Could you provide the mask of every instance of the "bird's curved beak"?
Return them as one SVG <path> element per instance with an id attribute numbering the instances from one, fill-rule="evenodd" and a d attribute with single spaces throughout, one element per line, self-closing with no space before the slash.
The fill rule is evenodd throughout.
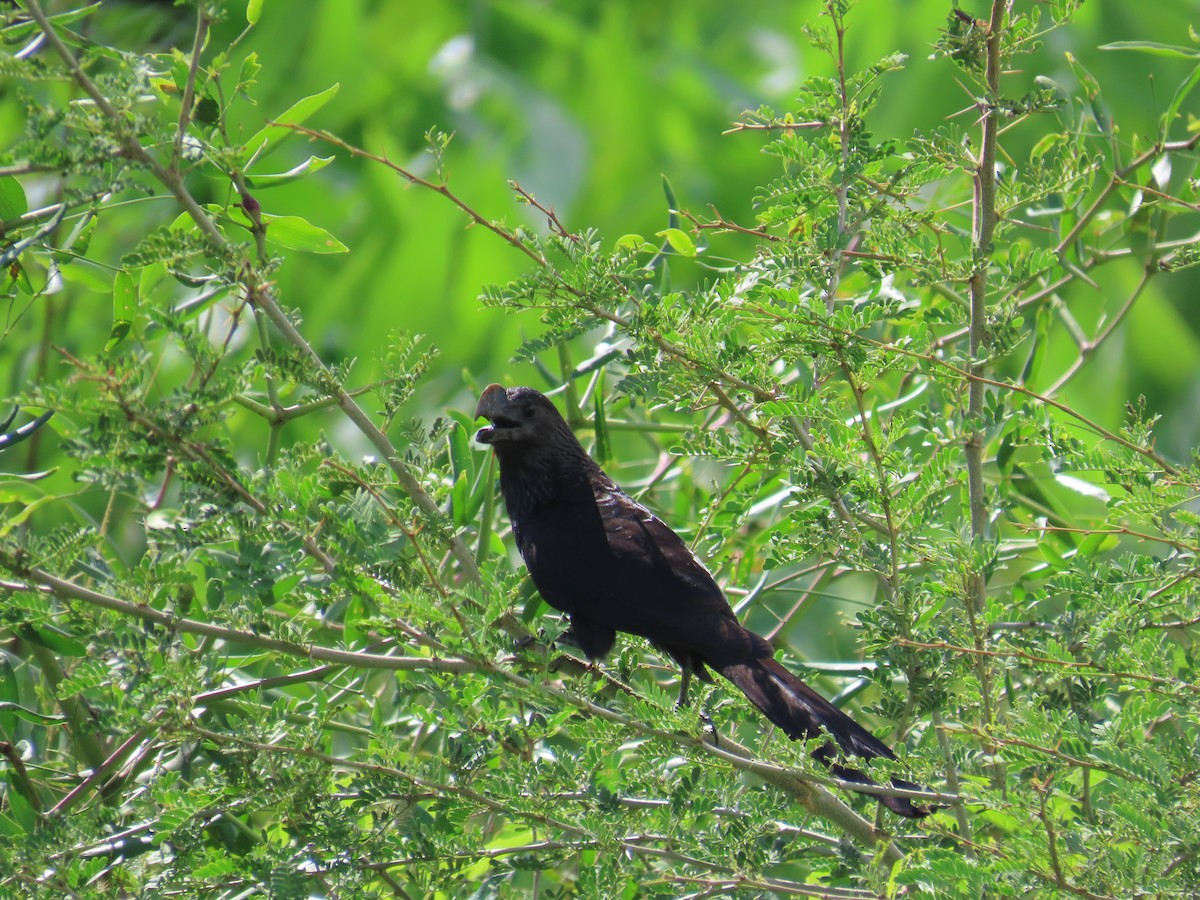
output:
<path id="1" fill-rule="evenodd" d="M 492 425 L 481 428 L 475 435 L 475 440 L 480 443 L 491 444 L 497 439 L 498 427 L 502 429 L 508 422 L 505 415 L 508 405 L 507 391 L 500 385 L 494 383 L 485 388 L 481 395 L 475 413 L 476 418 L 486 418 Z"/>

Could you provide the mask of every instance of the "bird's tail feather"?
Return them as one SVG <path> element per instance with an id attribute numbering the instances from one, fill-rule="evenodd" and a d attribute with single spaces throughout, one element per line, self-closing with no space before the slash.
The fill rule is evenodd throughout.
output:
<path id="1" fill-rule="evenodd" d="M 763 714 L 793 740 L 817 738 L 823 730 L 832 737 L 844 752 L 867 760 L 877 758 L 896 759 L 890 748 L 770 657 L 712 666 L 740 689 Z M 836 762 L 836 753 L 830 745 L 826 745 L 812 754 L 841 779 L 864 784 L 875 784 L 865 773 Z M 899 815 L 915 818 L 926 816 L 930 810 L 915 805 L 905 798 L 879 795 L 879 801 Z M 894 787 L 907 790 L 921 790 L 920 786 L 894 778 L 890 781 Z"/>

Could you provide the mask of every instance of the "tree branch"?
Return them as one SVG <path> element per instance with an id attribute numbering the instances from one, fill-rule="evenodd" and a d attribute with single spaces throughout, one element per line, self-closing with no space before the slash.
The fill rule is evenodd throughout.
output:
<path id="1" fill-rule="evenodd" d="M 92 590 L 34 567 L 25 573 L 31 582 L 62 600 L 74 600 L 153 623 L 169 630 L 214 638 L 252 648 L 280 653 L 306 660 L 356 668 L 395 671 L 431 671 L 457 673 L 472 671 L 478 667 L 465 659 L 401 656 L 389 656 L 364 652 L 332 649 L 315 645 L 307 645 L 181 617 L 155 609 L 144 604 L 131 602 Z M 15 561 L 4 559 L 5 566 L 19 571 L 20 567 Z M 27 585 L 26 590 L 38 590 Z"/>
<path id="2" fill-rule="evenodd" d="M 401 488 L 431 521 L 438 522 L 444 519 L 442 512 L 406 465 L 389 439 L 374 424 L 341 383 L 334 385 L 338 406 L 380 453 L 392 470 Z M 180 173 L 163 166 L 133 135 L 123 135 L 120 142 L 128 156 L 146 166 L 177 200 L 200 230 L 217 248 L 229 254 L 235 249 L 188 190 Z M 28 0 L 28 10 L 76 81 L 104 115 L 115 123 L 121 123 L 120 113 L 81 68 L 74 56 L 59 37 L 37 0 Z M 293 347 L 300 351 L 319 372 L 329 374 L 325 363 L 282 311 L 268 286 L 247 272 L 245 286 L 247 293 Z M 473 553 L 457 534 L 446 538 L 449 549 L 470 581 L 478 583 L 480 579 Z"/>

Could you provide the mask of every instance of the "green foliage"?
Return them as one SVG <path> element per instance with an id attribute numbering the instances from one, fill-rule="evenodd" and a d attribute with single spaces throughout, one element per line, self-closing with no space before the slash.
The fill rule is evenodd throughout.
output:
<path id="1" fill-rule="evenodd" d="M 696 23 L 728 25 L 724 3 L 671 12 L 618 2 L 582 8 L 484 3 L 495 19 L 463 25 L 446 8 L 428 11 L 445 43 L 323 60 L 359 68 L 334 78 L 273 40 L 309 28 L 259 0 L 171 7 L 146 35 L 104 3 L 69 10 L 32 0 L 3 9 L 0 192 L 7 313 L 0 343 L 14 403 L 55 410 L 55 418 L 4 451 L 0 490 L 0 885 L 5 896 L 900 896 L 1187 896 L 1200 883 L 1197 654 L 1196 315 L 1197 215 L 1197 42 L 1177 16 L 1143 37 L 1103 43 L 1077 2 L 994 4 L 989 18 L 918 3 L 913 33 L 871 33 L 887 4 L 828 2 L 802 32 L 812 49 L 793 100 L 760 96 L 717 144 L 718 116 L 689 156 L 682 116 L 723 90 L 714 77 L 653 89 L 631 72 Z M 630 638 L 598 669 L 551 642 L 559 627 L 512 556 L 491 458 L 471 446 L 473 396 L 502 377 L 556 389 L 570 421 L 618 479 L 675 525 L 724 584 L 739 615 L 896 749 L 901 762 L 877 769 L 931 786 L 938 811 L 925 821 L 897 821 L 850 793 L 719 684 L 679 710 L 662 657 Z M 572 217 L 514 181 L 510 220 L 492 213 L 486 184 L 555 161 L 532 143 L 498 171 L 487 154 L 512 108 L 541 123 L 551 143 L 560 112 L 529 86 L 540 77 L 574 93 L 600 166 L 670 135 L 676 166 L 640 165 L 647 205 L 620 206 L 633 189 L 615 168 Z M 314 5 L 313 54 L 345 45 L 346 23 L 394 39 L 399 32 L 340 2 Z M 1151 116 L 1111 74 L 1115 59 L 1171 75 Z M 379 153 L 384 106 L 403 105 L 412 148 Z M 446 82 L 445 123 L 409 79 L 415 59 Z M 466 56 L 455 27 L 490 41 L 490 55 Z M 496 252 L 480 267 L 462 223 Z M 757 55 L 723 50 L 742 69 Z"/>

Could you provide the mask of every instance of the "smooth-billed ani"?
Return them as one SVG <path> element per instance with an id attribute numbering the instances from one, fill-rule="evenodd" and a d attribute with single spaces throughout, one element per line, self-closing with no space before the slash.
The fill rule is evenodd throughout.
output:
<path id="1" fill-rule="evenodd" d="M 714 579 L 678 535 L 643 506 L 626 495 L 587 454 L 551 401 L 533 388 L 491 385 L 482 394 L 475 414 L 492 423 L 478 431 L 476 440 L 492 446 L 499 464 L 501 488 L 517 544 L 539 593 L 551 606 L 569 616 L 573 638 L 590 659 L 606 657 L 619 631 L 640 635 L 678 662 L 682 671 L 681 702 L 685 702 L 690 675 L 711 683 L 710 668 L 731 681 L 764 715 L 793 739 L 811 739 L 826 731 L 846 753 L 865 759 L 896 759 L 889 748 L 780 665 L 767 641 L 741 625 Z M 813 754 L 845 780 L 871 784 L 865 774 L 838 763 L 834 747 L 826 743 Z M 902 797 L 880 795 L 880 801 L 901 816 L 920 817 L 929 812 Z M 894 787 L 920 790 L 916 785 L 892 778 Z"/>

